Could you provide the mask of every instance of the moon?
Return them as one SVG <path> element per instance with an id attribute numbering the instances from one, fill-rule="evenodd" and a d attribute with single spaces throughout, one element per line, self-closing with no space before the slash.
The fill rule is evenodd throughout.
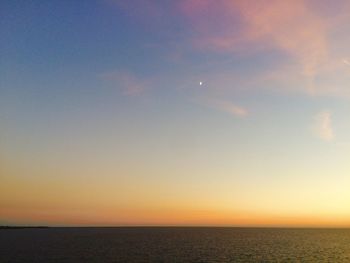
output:
<path id="1" fill-rule="evenodd" d="M 201 87 L 203 84 L 203 82 L 200 81 L 199 84 Z"/>

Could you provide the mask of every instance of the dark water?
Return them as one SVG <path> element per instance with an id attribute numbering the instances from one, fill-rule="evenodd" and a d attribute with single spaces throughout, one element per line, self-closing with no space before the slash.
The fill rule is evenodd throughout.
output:
<path id="1" fill-rule="evenodd" d="M 274 229 L 240 228 L 50 228 L 48 229 L 6 229 L 0 230 L 0 262 L 128 262 L 350 262 L 350 229 Z"/>

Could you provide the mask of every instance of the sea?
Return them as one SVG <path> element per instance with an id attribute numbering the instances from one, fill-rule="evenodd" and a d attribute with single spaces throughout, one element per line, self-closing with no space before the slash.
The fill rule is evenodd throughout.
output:
<path id="1" fill-rule="evenodd" d="M 321 229 L 265 228 L 188 227 L 98 227 L 94 228 L 34 228 L 12 229 L 0 229 L 0 262 L 46 262 L 167 262 L 350 262 L 350 229 Z"/>

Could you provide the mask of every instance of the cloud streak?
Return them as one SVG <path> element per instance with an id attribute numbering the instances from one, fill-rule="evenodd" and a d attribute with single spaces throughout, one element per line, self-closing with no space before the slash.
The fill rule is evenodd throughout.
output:
<path id="1" fill-rule="evenodd" d="M 113 71 L 109 72 L 100 74 L 100 78 L 115 85 L 116 87 L 122 91 L 123 95 L 130 96 L 136 96 L 142 94 L 146 89 L 147 85 L 146 81 L 144 81 L 140 79 L 133 74 L 129 72 L 125 71 Z"/>
<path id="2" fill-rule="evenodd" d="M 338 83 L 334 85 L 330 83 L 326 86 L 319 82 L 319 76 L 329 79 L 348 78 L 343 69 L 338 62 L 348 55 L 343 53 L 346 48 L 337 48 L 341 45 L 347 46 L 346 42 L 350 40 L 344 39 L 341 44 L 337 40 L 342 31 L 347 32 L 346 25 L 349 21 L 350 4 L 346 1 L 338 0 L 330 4 L 326 1 L 297 0 L 182 0 L 166 3 L 143 0 L 136 3 L 123 3 L 123 9 L 130 13 L 136 19 L 143 17 L 154 22 L 155 29 L 160 33 L 164 31 L 162 25 L 171 25 L 175 23 L 181 25 L 182 31 L 176 31 L 178 48 L 183 47 L 182 52 L 216 52 L 234 56 L 264 54 L 264 52 L 276 51 L 280 54 L 274 68 L 267 69 L 263 67 L 257 74 L 266 80 L 272 76 L 277 88 L 284 90 L 303 92 L 312 95 L 335 95 L 347 93 L 346 87 L 341 87 Z M 348 66 L 348 60 L 343 60 L 343 67 Z M 291 78 L 295 85 L 289 85 Z M 160 18 L 163 23 L 158 23 Z"/>
<path id="3" fill-rule="evenodd" d="M 286 53 L 290 58 L 292 63 L 297 63 L 299 66 L 299 71 L 302 76 L 309 79 L 310 84 L 306 88 L 309 93 L 315 93 L 314 89 L 313 80 L 319 71 L 328 61 L 328 42 L 327 35 L 328 25 L 326 20 L 314 12 L 311 6 L 306 4 L 306 1 L 300 0 L 287 0 L 283 1 L 275 0 L 262 1 L 242 0 L 233 1 L 225 0 L 218 1 L 210 0 L 187 0 L 182 2 L 182 9 L 189 19 L 194 29 L 197 33 L 193 40 L 194 45 L 202 49 L 207 49 L 220 52 L 258 52 L 271 49 L 276 49 Z"/>
<path id="4" fill-rule="evenodd" d="M 350 66 L 350 61 L 347 59 L 343 59 L 343 63 L 346 65 Z"/>
<path id="5" fill-rule="evenodd" d="M 314 134 L 319 138 L 322 140 L 327 141 L 332 141 L 335 137 L 332 125 L 332 116 L 330 112 L 326 110 L 319 112 L 314 118 L 313 129 Z"/>
<path id="6" fill-rule="evenodd" d="M 242 118 L 244 118 L 248 116 L 249 114 L 248 110 L 245 108 L 235 104 L 233 102 L 225 100 L 213 99 L 207 99 L 202 103 L 209 107 L 220 111 L 225 112 L 235 117 Z"/>
<path id="7" fill-rule="evenodd" d="M 275 69 L 270 69 L 263 78 L 267 79 L 273 76 L 273 81 L 278 89 L 298 91 L 312 95 L 348 95 L 347 88 L 337 81 L 333 84 L 327 80 L 347 79 L 347 74 L 339 64 L 339 58 L 343 56 L 338 50 L 343 50 L 335 47 L 336 39 L 334 35 L 335 29 L 342 28 L 342 25 L 348 23 L 349 4 L 344 1 L 335 1 L 335 7 L 330 8 L 327 3 L 321 1 L 291 0 L 280 1 L 276 0 L 237 0 L 233 1 L 227 0 L 182 0 L 181 5 L 181 10 L 188 19 L 195 33 L 192 42 L 198 50 L 238 54 L 254 54 L 272 50 L 277 50 L 285 54 L 287 59 L 282 58 Z M 319 80 L 323 78 L 327 79 L 326 85 Z M 345 65 L 349 65 L 347 60 L 343 60 Z M 296 85 L 289 85 L 292 81 Z"/>

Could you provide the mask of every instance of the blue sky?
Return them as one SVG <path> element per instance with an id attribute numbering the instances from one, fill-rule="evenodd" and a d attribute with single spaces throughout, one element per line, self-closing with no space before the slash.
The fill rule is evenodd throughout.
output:
<path id="1" fill-rule="evenodd" d="M 182 0 L 177 2 L 143 0 L 127 2 L 109 0 L 76 2 L 64 1 L 2 1 L 1 6 L 0 32 L 3 40 L 0 44 L 0 155 L 4 175 L 0 222 L 13 222 L 59 224 L 169 224 L 312 225 L 313 220 L 319 225 L 348 225 L 350 216 L 346 208 L 350 201 L 346 192 L 350 143 L 348 118 L 349 112 L 350 54 L 348 3 L 336 0 L 330 9 L 326 1 L 240 1 Z M 94 197 L 94 202 L 88 202 L 89 190 Z M 83 210 L 82 214 L 73 212 L 78 207 Z"/>

